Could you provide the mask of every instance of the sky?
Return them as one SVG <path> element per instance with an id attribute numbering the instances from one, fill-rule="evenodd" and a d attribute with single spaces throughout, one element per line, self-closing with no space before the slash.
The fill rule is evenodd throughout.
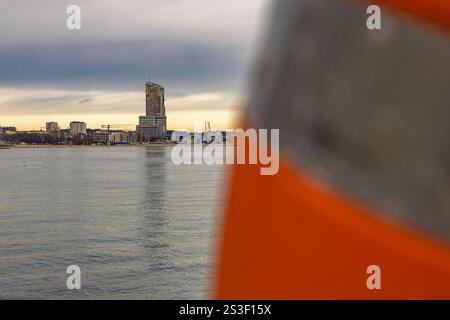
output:
<path id="1" fill-rule="evenodd" d="M 20 130 L 38 130 L 45 126 L 45 122 L 57 121 L 63 129 L 73 120 L 85 121 L 90 128 L 97 128 L 104 124 L 137 124 L 139 115 L 145 114 L 145 102 L 144 83 L 150 80 L 166 87 L 166 105 L 169 129 L 191 129 L 195 121 L 210 121 L 212 127 L 219 129 L 232 128 L 240 114 L 245 98 L 246 81 L 267 14 L 268 0 L 86 0 L 41 0 L 37 1 L 15 0 L 1 0 L 0 5 L 0 126 L 15 126 Z M 74 4 L 81 8 L 81 30 L 70 30 L 66 28 L 67 7 Z"/>

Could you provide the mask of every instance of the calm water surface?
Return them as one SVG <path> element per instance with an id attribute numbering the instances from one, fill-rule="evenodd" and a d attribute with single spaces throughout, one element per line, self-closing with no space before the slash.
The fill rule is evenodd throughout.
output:
<path id="1" fill-rule="evenodd" d="M 174 166 L 170 159 L 170 147 L 113 147 L 109 148 L 76 148 L 20 149 L 0 150 L 0 298 L 61 299 L 197 299 L 206 297 L 212 261 L 211 255 L 215 237 L 216 212 L 220 211 L 226 168 L 221 166 Z M 66 286 L 66 267 L 73 264 L 79 265 L 82 273 L 81 290 L 69 291 Z"/>

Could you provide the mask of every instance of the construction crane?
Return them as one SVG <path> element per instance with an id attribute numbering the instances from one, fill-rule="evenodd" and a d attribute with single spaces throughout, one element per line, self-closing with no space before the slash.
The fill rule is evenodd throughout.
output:
<path id="1" fill-rule="evenodd" d="M 205 121 L 204 126 L 204 131 L 206 131 L 204 132 L 211 131 L 210 121 L 209 123 L 209 121 Z"/>
<path id="2" fill-rule="evenodd" d="M 136 126 L 132 124 L 109 124 L 105 125 L 101 125 L 102 130 L 107 131 L 117 130 L 118 131 L 131 131 L 133 130 L 129 128 L 133 128 Z"/>

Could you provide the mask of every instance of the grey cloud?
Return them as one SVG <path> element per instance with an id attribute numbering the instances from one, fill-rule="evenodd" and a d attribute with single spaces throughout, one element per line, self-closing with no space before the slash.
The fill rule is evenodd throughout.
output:
<path id="1" fill-rule="evenodd" d="M 206 90 L 236 90 L 240 79 L 246 67 L 245 55 L 242 48 L 222 46 L 209 46 L 192 43 L 152 41 L 145 42 L 93 43 L 77 43 L 55 44 L 53 46 L 25 45 L 10 47 L 0 47 L 0 86 L 9 87 L 49 87 L 63 89 L 94 90 L 142 90 L 143 83 L 151 74 L 152 79 L 169 85 L 174 92 L 189 94 Z"/>
<path id="2" fill-rule="evenodd" d="M 83 99 L 78 102 L 79 104 L 83 104 L 88 103 L 94 101 L 94 98 L 87 98 Z"/>
<path id="3" fill-rule="evenodd" d="M 35 111 L 48 113 L 75 112 L 106 112 L 115 107 L 103 105 L 93 97 L 75 92 L 142 92 L 145 81 L 149 78 L 166 86 L 168 99 L 216 91 L 232 95 L 244 91 L 245 75 L 248 70 L 255 37 L 256 24 L 261 18 L 260 8 L 267 0 L 230 0 L 226 2 L 215 0 L 95 0 L 78 0 L 77 4 L 82 8 L 82 31 L 68 31 L 65 27 L 65 8 L 74 2 L 67 0 L 56 1 L 46 0 L 35 1 L 11 0 L 1 0 L 0 8 L 0 88 L 60 90 L 74 93 L 60 96 L 38 97 L 24 97 L 4 102 L 0 107 L 2 114 L 24 114 Z M 199 104 L 190 109 L 207 110 L 215 105 Z M 130 105 L 128 111 L 142 111 L 142 105 Z"/>
<path id="4" fill-rule="evenodd" d="M 59 95 L 61 96 L 39 97 L 25 97 L 13 99 L 8 101 L 7 104 L 14 107 L 20 107 L 32 105 L 38 106 L 43 105 L 49 106 L 50 105 L 59 105 L 74 102 L 80 99 L 80 97 L 76 95 Z"/>

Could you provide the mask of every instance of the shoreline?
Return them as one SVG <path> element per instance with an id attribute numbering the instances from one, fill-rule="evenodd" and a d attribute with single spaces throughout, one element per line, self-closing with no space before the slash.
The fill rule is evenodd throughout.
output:
<path id="1" fill-rule="evenodd" d="M 37 144 L 17 145 L 13 145 L 7 149 L 29 149 L 48 148 L 52 149 L 63 148 L 111 148 L 138 147 L 162 147 L 175 146 L 175 144 L 170 144 L 166 143 L 164 144 L 131 144 L 125 145 L 127 144 L 107 145 L 57 145 Z"/>

